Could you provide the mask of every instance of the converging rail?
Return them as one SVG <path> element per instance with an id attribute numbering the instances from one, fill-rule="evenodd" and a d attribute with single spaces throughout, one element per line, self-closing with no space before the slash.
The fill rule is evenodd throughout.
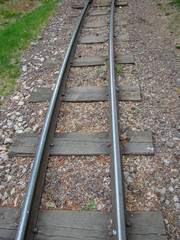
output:
<path id="1" fill-rule="evenodd" d="M 93 0 L 88 0 L 85 5 L 78 22 L 75 28 L 71 39 L 60 71 L 54 91 L 51 99 L 46 117 L 42 131 L 41 137 L 39 142 L 29 183 L 26 196 L 24 202 L 20 220 L 16 236 L 16 240 L 33 239 L 34 232 L 31 230 L 35 227 L 37 219 L 40 200 L 45 177 L 46 170 L 48 162 L 49 153 L 54 133 L 55 127 L 60 105 L 62 98 L 65 82 L 75 49 L 78 34 L 82 26 L 82 23 L 86 15 L 92 1 Z"/>
<path id="2" fill-rule="evenodd" d="M 111 126 L 111 142 L 112 146 L 111 169 L 111 174 L 112 188 L 113 210 L 112 208 L 113 214 L 113 234 L 116 235 L 118 240 L 125 240 L 126 238 L 125 216 L 124 201 L 123 181 L 122 158 L 122 153 L 120 149 L 119 139 L 120 133 L 119 135 L 118 113 L 118 109 L 117 105 L 118 101 L 117 98 L 115 74 L 114 55 L 114 0 L 112 0 L 111 7 L 110 19 L 109 42 L 109 55 L 110 87 L 110 92 Z"/>

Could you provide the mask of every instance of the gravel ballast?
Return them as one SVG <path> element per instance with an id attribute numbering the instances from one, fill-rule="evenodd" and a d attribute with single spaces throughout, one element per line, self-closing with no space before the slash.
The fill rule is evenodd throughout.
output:
<path id="1" fill-rule="evenodd" d="M 143 99 L 139 102 L 119 102 L 119 112 L 120 126 L 121 130 L 140 130 L 153 132 L 155 155 L 150 157 L 146 156 L 123 156 L 126 197 L 126 206 L 128 211 L 162 211 L 167 234 L 169 240 L 176 240 L 180 238 L 180 193 L 179 189 L 180 123 L 180 114 L 179 89 L 180 85 L 179 50 L 175 47 L 178 42 L 178 37 L 168 28 L 172 16 L 166 14 L 157 6 L 157 2 L 152 0 L 128 0 L 128 7 L 118 8 L 115 15 L 116 22 L 120 20 L 120 16 L 128 22 L 124 26 L 115 26 L 115 34 L 129 34 L 129 41 L 123 42 L 116 40 L 116 53 L 133 54 L 135 61 L 135 65 L 123 65 L 123 72 L 117 75 L 117 83 L 128 86 L 139 85 Z M 63 25 L 76 24 L 78 17 L 68 18 L 69 16 L 82 11 L 70 8 L 74 1 L 61 0 L 57 14 L 50 21 L 49 25 L 44 30 L 37 40 L 32 41 L 30 46 L 24 53 L 21 59 L 21 66 L 22 74 L 17 81 L 19 88 L 11 96 L 5 97 L 0 109 L 0 206 L 22 207 L 23 202 L 34 158 L 8 157 L 8 150 L 17 134 L 28 132 L 41 132 L 45 115 L 48 107 L 48 102 L 33 104 L 28 103 L 28 99 L 32 91 L 39 87 L 48 87 L 53 89 L 74 27 L 63 29 Z M 43 192 L 41 208 L 79 210 L 84 210 L 87 206 L 89 200 L 94 203 L 99 211 L 111 211 L 109 156 L 91 157 L 72 157 L 51 158 L 49 163 L 46 181 L 46 187 Z M 57 126 L 59 132 L 68 131 L 70 126 L 71 131 L 88 131 L 87 125 L 91 131 L 105 131 L 109 129 L 108 122 L 108 103 L 91 103 L 85 107 L 83 102 L 79 104 L 71 103 L 63 103 L 59 122 Z M 72 67 L 68 79 L 67 86 L 108 86 L 108 72 L 105 66 L 98 67 L 83 67 L 78 70 Z M 80 45 L 76 53 L 77 57 L 83 53 L 83 48 L 87 48 L 87 54 L 92 55 L 92 50 L 101 55 L 107 51 L 107 41 L 104 45 L 90 48 Z M 93 35 L 94 29 L 84 29 L 81 36 Z M 106 36 L 108 31 L 99 30 Z M 82 120 L 82 127 L 76 124 Z M 85 109 L 83 113 L 79 114 L 81 108 Z M 93 117 L 99 110 L 101 114 Z M 57 195 L 57 191 L 61 191 L 61 196 Z M 78 4 L 86 1 L 77 1 Z M 77 184 L 72 183 L 75 179 Z M 86 120 L 87 115 L 91 116 Z M 55 178 L 57 173 L 59 177 Z M 89 169 L 86 173 L 85 169 Z"/>

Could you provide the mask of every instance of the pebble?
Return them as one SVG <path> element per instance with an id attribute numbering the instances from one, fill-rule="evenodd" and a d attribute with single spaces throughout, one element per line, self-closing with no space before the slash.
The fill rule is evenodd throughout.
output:
<path id="1" fill-rule="evenodd" d="M 18 203 L 19 196 L 17 196 L 14 201 L 14 207 L 17 207 Z"/>
<path id="2" fill-rule="evenodd" d="M 180 209 L 180 203 L 175 203 L 175 207 L 178 209 Z"/>
<path id="3" fill-rule="evenodd" d="M 126 179 L 129 175 L 129 173 L 130 172 L 124 171 L 123 175 L 124 173 L 124 177 L 126 177 Z"/>
<path id="4" fill-rule="evenodd" d="M 33 127 L 33 132 L 36 132 L 38 129 L 39 128 L 39 124 L 35 124 Z"/>
<path id="5" fill-rule="evenodd" d="M 6 200 L 9 196 L 9 195 L 5 190 L 4 194 L 1 199 L 2 201 Z"/>
<path id="6" fill-rule="evenodd" d="M 166 146 L 170 148 L 173 148 L 175 145 L 175 143 L 173 142 L 166 142 Z"/>
<path id="7" fill-rule="evenodd" d="M 103 72 L 101 73 L 100 73 L 99 77 L 105 79 L 106 78 L 106 74 L 107 73 Z"/>
<path id="8" fill-rule="evenodd" d="M 170 193 L 171 192 L 175 191 L 174 190 L 174 189 L 171 185 L 169 188 Z"/>
<path id="9" fill-rule="evenodd" d="M 165 200 L 166 205 L 170 206 L 168 205 L 170 205 L 170 201 L 166 199 L 166 202 Z"/>
<path id="10" fill-rule="evenodd" d="M 133 183 L 133 181 L 131 177 L 129 177 L 131 176 L 127 177 L 127 182 L 129 183 Z"/>
<path id="11" fill-rule="evenodd" d="M 9 118 L 13 121 L 16 119 L 16 115 L 13 115 Z"/>
<path id="12" fill-rule="evenodd" d="M 5 176 L 7 177 L 7 182 L 10 182 L 11 181 L 13 177 L 10 175 Z"/>
<path id="13" fill-rule="evenodd" d="M 1 152 L 0 159 L 4 161 L 4 162 L 8 160 L 8 156 L 7 152 L 3 152 L 5 153 Z M 0 146 L 0 150 L 6 150 L 6 147 L 2 147 L 2 149 Z"/>
<path id="14" fill-rule="evenodd" d="M 11 193 L 11 195 L 15 194 L 15 188 L 12 188 L 10 195 Z"/>
<path id="15" fill-rule="evenodd" d="M 27 122 L 25 121 L 24 121 L 23 120 L 22 124 L 25 128 L 24 124 L 25 126 Z"/>
<path id="16" fill-rule="evenodd" d="M 21 97 L 17 95 L 13 97 L 13 100 L 19 100 L 20 98 Z"/>
<path id="17" fill-rule="evenodd" d="M 102 210 L 103 209 L 105 205 L 101 203 L 97 203 L 97 205 L 96 206 L 98 211 Z"/>
<path id="18" fill-rule="evenodd" d="M 18 105 L 20 106 L 24 105 L 24 102 L 23 101 L 19 101 Z"/>
<path id="19" fill-rule="evenodd" d="M 11 168 L 10 175 L 15 175 L 13 174 L 17 171 L 16 168 L 13 168 L 12 170 Z"/>
<path id="20" fill-rule="evenodd" d="M 170 162 L 166 159 L 164 159 L 164 161 L 168 166 Z"/>
<path id="21" fill-rule="evenodd" d="M 25 72 L 27 72 L 27 65 L 23 65 L 22 67 L 22 71 Z"/>
<path id="22" fill-rule="evenodd" d="M 23 168 L 22 172 L 23 174 L 28 170 L 26 168 Z"/>
<path id="23" fill-rule="evenodd" d="M 19 129 L 15 131 L 17 132 L 15 133 L 19 134 L 23 133 L 23 130 Z"/>
<path id="24" fill-rule="evenodd" d="M 13 143 L 13 139 L 9 138 L 6 138 L 4 142 L 4 144 L 12 144 Z"/>
<path id="25" fill-rule="evenodd" d="M 0 190 L 4 189 L 5 187 L 6 186 L 0 185 Z M 1 184 L 2 184 L 2 183 L 1 182 Z"/>
<path id="26" fill-rule="evenodd" d="M 22 116 L 21 118 L 20 116 L 18 119 L 19 122 L 22 122 L 23 120 Z"/>
<path id="27" fill-rule="evenodd" d="M 31 129 L 32 128 L 28 127 L 23 131 L 26 133 L 31 132 Z"/>
<path id="28" fill-rule="evenodd" d="M 41 110 L 43 109 L 39 110 L 39 115 L 42 115 L 43 114 L 43 110 Z"/>
<path id="29" fill-rule="evenodd" d="M 38 80 L 38 82 L 40 85 L 43 84 L 43 80 Z"/>
<path id="30" fill-rule="evenodd" d="M 45 58 L 43 57 L 38 59 L 41 61 L 39 62 L 44 62 L 45 60 Z"/>
<path id="31" fill-rule="evenodd" d="M 173 198 L 174 202 L 179 202 L 179 199 L 177 195 L 176 194 Z"/>
<path id="32" fill-rule="evenodd" d="M 32 124 L 36 121 L 35 117 L 32 117 L 30 121 L 28 122 L 31 124 Z"/>
<path id="33" fill-rule="evenodd" d="M 37 46 L 38 44 L 38 42 L 31 42 L 31 46 Z"/>
<path id="34" fill-rule="evenodd" d="M 170 222 L 166 219 L 164 219 L 165 224 L 168 224 Z"/>
<path id="35" fill-rule="evenodd" d="M 173 141 L 179 141 L 180 139 L 176 137 L 173 137 Z"/>
<path id="36" fill-rule="evenodd" d="M 10 204 L 9 203 L 8 198 L 7 200 L 4 200 L 2 204 L 2 206 Z"/>

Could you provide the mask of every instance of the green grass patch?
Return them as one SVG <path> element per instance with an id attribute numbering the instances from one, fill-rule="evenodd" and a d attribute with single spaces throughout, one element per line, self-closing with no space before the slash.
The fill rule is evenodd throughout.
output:
<path id="1" fill-rule="evenodd" d="M 0 30 L 0 87 L 1 85 L 0 91 L 0 95 L 5 95 L 10 94 L 14 90 L 15 82 L 16 78 L 20 75 L 19 64 L 19 59 L 23 50 L 25 50 L 29 45 L 31 39 L 34 39 L 42 28 L 46 24 L 48 19 L 57 7 L 57 3 L 61 0 L 45 0 L 42 5 L 36 8 L 32 11 L 23 15 L 18 19 L 14 22 L 9 25 L 2 30 Z M 8 10 L 5 15 L 10 16 L 8 15 L 13 15 L 13 11 L 12 14 Z"/>
<path id="2" fill-rule="evenodd" d="M 4 20 L 1 24 L 0 22 L 0 26 L 4 26 L 2 27 L 9 25 L 9 22 L 5 21 Z"/>
<path id="3" fill-rule="evenodd" d="M 171 14 L 170 12 L 166 12 L 165 15 L 167 16 Z"/>
<path id="4" fill-rule="evenodd" d="M 175 0 L 169 3 L 170 5 L 180 7 L 180 0 Z"/>
<path id="5" fill-rule="evenodd" d="M 107 70 L 108 68 L 108 62 L 104 62 L 105 69 Z"/>
<path id="6" fill-rule="evenodd" d="M 137 108 L 136 113 L 139 113 L 137 114 L 144 112 L 140 109 L 138 109 Z"/>
<path id="7" fill-rule="evenodd" d="M 1 10 L 1 12 L 0 12 L 3 17 L 3 18 L 7 19 L 8 18 L 12 18 L 17 17 L 22 15 L 22 13 L 17 13 L 14 11 L 6 9 L 7 10 Z"/>
<path id="8" fill-rule="evenodd" d="M 94 210 L 92 209 L 97 210 L 97 206 L 95 205 L 95 201 L 93 200 L 94 201 L 89 201 L 87 205 L 84 209 L 87 210 Z"/>
<path id="9" fill-rule="evenodd" d="M 156 3 L 164 14 L 167 18 L 165 22 L 167 22 L 167 26 L 169 29 L 171 34 L 172 32 L 176 37 L 177 35 L 177 43 L 175 40 L 175 44 L 179 46 L 179 42 L 180 28 L 180 0 L 171 0 L 168 2 L 161 1 L 161 3 Z"/>
<path id="10" fill-rule="evenodd" d="M 120 64 L 119 67 L 117 64 L 116 66 L 115 69 L 116 67 L 116 72 L 119 74 L 121 74 L 123 70 L 123 68 Z"/>
<path id="11" fill-rule="evenodd" d="M 178 94 L 180 94 L 180 87 L 178 87 L 173 90 Z"/>

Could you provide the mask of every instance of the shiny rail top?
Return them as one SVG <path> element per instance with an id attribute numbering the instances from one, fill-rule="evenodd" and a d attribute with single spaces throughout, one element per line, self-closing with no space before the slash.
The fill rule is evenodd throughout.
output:
<path id="1" fill-rule="evenodd" d="M 113 208 L 113 234 L 115 239 L 120 240 L 126 240 L 126 232 L 125 219 L 124 198 L 123 183 L 122 154 L 120 150 L 119 137 L 118 113 L 117 104 L 116 84 L 115 77 L 114 54 L 114 40 L 113 42 L 114 34 L 114 5 L 116 1 L 112 0 L 111 7 L 110 21 L 109 44 L 109 60 L 110 70 L 109 68 L 110 74 L 110 93 L 111 115 L 111 137 L 112 147 L 111 162 L 112 160 L 111 166 L 112 170 L 111 171 L 112 190 Z"/>
<path id="2" fill-rule="evenodd" d="M 37 150 L 29 182 L 28 187 L 23 206 L 19 223 L 15 240 L 21 240 L 25 239 L 30 240 L 25 237 L 25 236 L 29 219 L 34 194 L 38 176 L 39 172 L 40 165 L 42 160 L 43 152 L 45 151 L 46 145 L 46 141 L 47 137 L 50 127 L 54 110 L 56 101 L 57 101 L 59 90 L 62 84 L 62 80 L 64 76 L 66 69 L 71 53 L 74 44 L 77 39 L 77 37 L 78 31 L 82 23 L 84 17 L 90 4 L 91 4 L 92 0 L 87 0 L 87 1 L 82 12 L 77 24 L 75 28 L 71 39 L 60 71 L 56 84 L 51 100 L 49 106 L 46 116 L 40 139 Z"/>

